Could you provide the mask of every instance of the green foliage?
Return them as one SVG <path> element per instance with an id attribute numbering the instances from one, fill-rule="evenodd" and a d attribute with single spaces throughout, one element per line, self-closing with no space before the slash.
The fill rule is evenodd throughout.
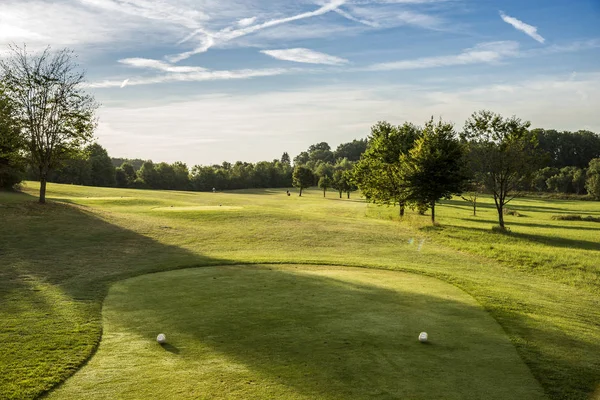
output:
<path id="1" fill-rule="evenodd" d="M 255 164 L 239 161 L 232 165 L 228 164 L 223 165 L 203 166 L 196 165 L 191 169 L 190 183 L 192 190 L 201 191 L 212 191 L 213 187 L 219 190 L 226 190 L 256 188 L 279 188 L 292 186 L 292 168 L 290 164 L 276 160 L 271 162 L 263 161 Z"/>
<path id="2" fill-rule="evenodd" d="M 478 173 L 478 179 L 494 196 L 500 227 L 504 227 L 503 207 L 514 198 L 515 192 L 530 176 L 537 168 L 538 157 L 535 151 L 537 141 L 536 136 L 528 131 L 531 122 L 524 122 L 516 117 L 504 118 L 498 114 L 485 110 L 474 113 L 465 123 L 463 139 L 469 142 L 470 157 Z"/>
<path id="3" fill-rule="evenodd" d="M 589 163 L 592 159 L 600 157 L 600 136 L 590 131 L 582 130 L 575 132 L 564 131 L 560 132 L 553 130 L 536 129 L 532 131 L 536 136 L 539 143 L 539 149 L 547 156 L 548 160 L 547 165 L 556 168 L 561 168 L 569 166 L 573 166 L 581 169 L 586 168 Z"/>
<path id="4" fill-rule="evenodd" d="M 552 177 L 559 173 L 559 169 L 552 167 L 546 167 L 536 171 L 533 175 L 531 180 L 530 187 L 534 190 L 540 192 L 544 192 L 548 190 L 547 181 Z"/>
<path id="5" fill-rule="evenodd" d="M 431 209 L 432 222 L 435 223 L 435 203 L 441 199 L 449 199 L 454 194 L 461 194 L 467 179 L 464 155 L 464 148 L 458 140 L 452 124 L 441 121 L 435 123 L 432 119 L 426 123 L 421 135 L 415 142 L 413 148 L 400 156 L 401 172 L 401 179 L 405 183 L 407 200 L 418 205 L 428 205 Z"/>
<path id="6" fill-rule="evenodd" d="M 587 178 L 585 186 L 588 193 L 592 197 L 597 200 L 600 200 L 600 158 L 597 158 L 590 161 L 589 166 L 587 170 Z"/>
<path id="7" fill-rule="evenodd" d="M 580 194 L 584 191 L 585 179 L 585 171 L 573 166 L 561 168 L 555 175 L 548 178 L 546 181 L 547 188 L 551 191 L 562 193 L 573 193 Z"/>
<path id="8" fill-rule="evenodd" d="M 21 136 L 21 130 L 16 117 L 14 108 L 9 99 L 5 95 L 0 82 L 0 189 L 11 189 L 22 180 L 25 170 L 25 162 L 23 153 L 25 144 Z"/>
<path id="9" fill-rule="evenodd" d="M 340 144 L 336 149 L 334 153 L 334 158 L 337 160 L 342 159 L 346 159 L 350 161 L 354 162 L 358 161 L 367 148 L 368 140 L 362 139 L 356 140 L 356 139 L 351 142 L 345 143 Z"/>
<path id="10" fill-rule="evenodd" d="M 102 146 L 97 143 L 93 143 L 86 148 L 86 150 L 89 154 L 89 160 L 91 167 L 91 186 L 107 187 L 115 186 L 115 169 L 107 152 Z"/>
<path id="11" fill-rule="evenodd" d="M 301 197 L 303 189 L 313 186 L 314 178 L 313 172 L 308 168 L 301 165 L 296 165 L 294 168 L 292 177 L 293 181 L 293 186 L 297 187 L 301 190 L 299 194 Z"/>
<path id="12" fill-rule="evenodd" d="M 44 204 L 46 183 L 52 170 L 64 160 L 69 159 L 74 152 L 80 151 L 83 146 L 92 139 L 96 122 L 94 114 L 97 107 L 93 97 L 84 91 L 84 73 L 79 71 L 72 52 L 65 49 L 54 53 L 48 48 L 38 54 L 30 54 L 25 47 L 21 48 L 12 45 L 10 57 L 0 61 L 0 71 L 6 94 L 15 108 L 15 114 L 21 128 L 32 166 L 38 171 L 41 184 L 39 201 Z"/>
<path id="13" fill-rule="evenodd" d="M 323 198 L 324 196 L 325 198 L 327 189 L 331 187 L 332 183 L 332 179 L 328 176 L 326 175 L 322 175 L 324 176 L 321 176 L 318 182 L 318 187 L 322 189 L 323 189 Z"/>
<path id="14" fill-rule="evenodd" d="M 356 165 L 354 171 L 354 181 L 368 201 L 378 204 L 393 205 L 400 204 L 400 214 L 403 215 L 407 199 L 407 189 L 400 172 L 401 168 L 400 156 L 407 154 L 421 134 L 421 129 L 409 123 L 396 127 L 387 122 L 379 122 L 371 128 L 368 148 Z"/>

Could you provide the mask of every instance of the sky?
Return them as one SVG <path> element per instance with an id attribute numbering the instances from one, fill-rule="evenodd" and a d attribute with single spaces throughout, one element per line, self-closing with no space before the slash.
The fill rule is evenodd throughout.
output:
<path id="1" fill-rule="evenodd" d="M 421 125 L 432 117 L 452 121 L 459 132 L 470 114 L 482 108 L 531 121 L 533 127 L 574 131 L 584 129 L 600 133 L 600 0 L 130 0 L 0 0 L 0 54 L 6 54 L 8 43 L 25 44 L 29 50 L 73 48 L 79 64 L 86 72 L 87 88 L 99 102 L 97 140 L 114 157 L 138 158 L 169 162 L 182 161 L 190 166 L 216 164 L 221 162 L 274 160 L 286 151 L 293 157 L 313 143 L 326 141 L 335 149 L 339 144 L 368 136 L 371 126 L 382 119 L 398 125 L 406 121 Z"/>

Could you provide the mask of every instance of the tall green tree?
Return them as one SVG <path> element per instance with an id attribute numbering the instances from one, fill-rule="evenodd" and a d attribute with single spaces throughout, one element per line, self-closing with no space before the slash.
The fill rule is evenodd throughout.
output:
<path id="1" fill-rule="evenodd" d="M 22 130 L 23 137 L 28 149 L 31 163 L 39 173 L 40 185 L 39 203 L 45 203 L 47 181 L 50 173 L 63 160 L 69 158 L 71 153 L 79 150 L 92 139 L 94 129 L 96 125 L 95 112 L 97 105 L 93 97 L 84 90 L 84 72 L 80 71 L 71 51 L 65 49 L 54 53 L 48 48 L 38 54 L 30 54 L 26 48 L 11 46 L 10 56 L 0 61 L 0 71 L 7 95 L 15 106 L 16 115 Z"/>
<path id="2" fill-rule="evenodd" d="M 589 195 L 596 200 L 600 200 L 600 158 L 597 158 L 590 161 L 587 171 L 587 178 L 585 187 Z"/>
<path id="3" fill-rule="evenodd" d="M 323 189 L 323 197 L 326 197 L 326 193 L 327 189 L 331 187 L 331 179 L 329 176 L 325 175 L 319 179 L 318 186 L 319 188 Z"/>
<path id="4" fill-rule="evenodd" d="M 462 138 L 470 142 L 471 151 L 475 159 L 482 178 L 482 182 L 493 195 L 498 215 L 499 226 L 504 230 L 504 207 L 516 196 L 516 191 L 520 186 L 537 169 L 537 161 L 535 149 L 537 142 L 536 136 L 529 131 L 530 122 L 525 122 L 516 117 L 505 118 L 490 111 L 483 110 L 475 113 L 466 121 Z"/>
<path id="5" fill-rule="evenodd" d="M 314 181 L 314 177 L 313 172 L 308 168 L 300 165 L 296 165 L 294 169 L 292 177 L 293 179 L 293 186 L 300 188 L 299 196 L 302 196 L 302 190 L 312 186 Z"/>
<path id="6" fill-rule="evenodd" d="M 345 143 L 340 144 L 336 149 L 334 153 L 334 158 L 337 160 L 345 158 L 351 161 L 358 161 L 362 155 L 366 150 L 369 142 L 365 139 L 361 139 L 357 140 L 356 139 L 351 142 Z"/>
<path id="7" fill-rule="evenodd" d="M 385 121 L 376 123 L 371 129 L 368 148 L 356 164 L 354 170 L 354 181 L 368 201 L 378 204 L 393 205 L 398 204 L 400 216 L 404 215 L 407 200 L 407 188 L 400 172 L 401 167 L 400 156 L 407 153 L 413 146 L 415 141 L 421 134 L 420 128 L 409 123 L 396 127 Z"/>
<path id="8" fill-rule="evenodd" d="M 93 143 L 86 147 L 86 151 L 89 155 L 89 161 L 91 169 L 91 186 L 108 187 L 115 186 L 115 169 L 107 152 L 99 143 Z"/>
<path id="9" fill-rule="evenodd" d="M 426 204 L 431 208 L 431 222 L 435 224 L 435 204 L 442 199 L 448 199 L 455 194 L 461 194 L 468 179 L 466 171 L 465 149 L 458 139 L 452 124 L 440 121 L 436 123 L 432 119 L 425 124 L 421 135 L 416 141 L 410 152 L 400 155 L 401 171 L 402 179 L 406 184 L 407 199 L 415 204 Z"/>
<path id="10" fill-rule="evenodd" d="M 25 166 L 23 153 L 24 147 L 24 142 L 21 136 L 21 130 L 16 117 L 14 108 L 4 93 L 0 83 L 0 189 L 10 189 L 22 180 L 25 170 Z"/>

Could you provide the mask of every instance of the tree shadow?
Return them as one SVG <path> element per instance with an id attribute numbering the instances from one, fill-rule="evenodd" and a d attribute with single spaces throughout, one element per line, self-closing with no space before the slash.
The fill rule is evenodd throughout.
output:
<path id="1" fill-rule="evenodd" d="M 507 238 L 513 238 L 516 240 L 522 239 L 520 240 L 546 245 L 546 246 L 573 249 L 580 249 L 585 250 L 600 251 L 600 242 L 595 242 L 582 240 L 578 240 L 558 237 L 541 235 L 511 231 L 501 232 L 495 232 L 489 229 L 474 227 L 464 227 L 464 226 L 448 224 L 447 226 L 459 231 L 468 232 L 477 231 L 483 234 L 496 235 L 501 235 Z M 512 222 L 506 224 L 510 227 L 511 224 L 519 225 Z"/>
<path id="2" fill-rule="evenodd" d="M 542 398 L 540 387 L 520 359 L 505 333 L 489 315 L 474 302 L 462 303 L 442 294 L 430 295 L 419 289 L 403 292 L 376 285 L 352 282 L 319 275 L 291 273 L 280 268 L 234 267 L 197 271 L 195 280 L 186 271 L 155 277 L 144 277 L 127 283 L 122 296 L 109 297 L 107 316 L 109 326 L 116 327 L 115 334 L 132 333 L 144 337 L 159 324 L 178 334 L 184 349 L 180 357 L 190 357 L 194 347 L 209 347 L 236 365 L 241 365 L 253 372 L 251 376 L 228 374 L 226 368 L 215 372 L 230 385 L 236 385 L 236 380 L 262 378 L 255 384 L 264 387 L 275 384 L 293 388 L 294 392 L 310 398 L 369 398 L 374 395 L 384 398 L 430 398 L 469 399 Z M 429 332 L 430 341 L 425 345 L 417 340 L 420 331 Z M 150 307 L 157 301 L 165 307 L 164 314 Z M 180 314 L 170 311 L 172 303 L 184 311 Z M 178 293 L 173 293 L 168 287 L 178 287 Z M 131 373 L 139 376 L 140 371 L 135 369 Z M 152 299 L 147 298 L 147 292 L 153 293 Z M 161 368 L 157 364 L 148 368 Z M 89 371 L 96 375 L 102 371 Z M 391 278 L 397 273 L 389 272 Z"/>
<path id="3" fill-rule="evenodd" d="M 0 353 L 0 398 L 9 398 L 17 393 L 19 397 L 34 398 L 51 390 L 75 372 L 93 355 L 102 335 L 101 311 L 102 303 L 110 285 L 123 279 L 148 273 L 193 266 L 229 264 L 228 261 L 192 253 L 179 247 L 166 245 L 148 237 L 107 222 L 83 207 L 51 201 L 44 205 L 38 204 L 36 197 L 21 193 L 8 194 L 2 193 L 0 215 L 3 227 L 10 229 L 0 229 L 0 317 L 3 322 L 0 332 L 6 350 Z"/>

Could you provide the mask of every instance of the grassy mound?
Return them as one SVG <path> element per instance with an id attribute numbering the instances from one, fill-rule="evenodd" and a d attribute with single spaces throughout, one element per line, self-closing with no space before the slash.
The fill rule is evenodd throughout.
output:
<path id="1" fill-rule="evenodd" d="M 291 266 L 215 267 L 147 275 L 113 285 L 104 305 L 104 337 L 97 354 L 85 367 L 50 397 L 59 399 L 104 398 L 134 399 L 151 397 L 168 398 L 319 399 L 404 398 L 489 399 L 544 398 L 542 388 L 533 377 L 498 324 L 468 295 L 454 287 L 435 279 L 407 273 L 347 268 Z M 167 333 L 168 344 L 162 347 L 154 341 L 158 332 Z M 425 345 L 416 341 L 420 331 L 429 331 L 430 342 Z"/>

